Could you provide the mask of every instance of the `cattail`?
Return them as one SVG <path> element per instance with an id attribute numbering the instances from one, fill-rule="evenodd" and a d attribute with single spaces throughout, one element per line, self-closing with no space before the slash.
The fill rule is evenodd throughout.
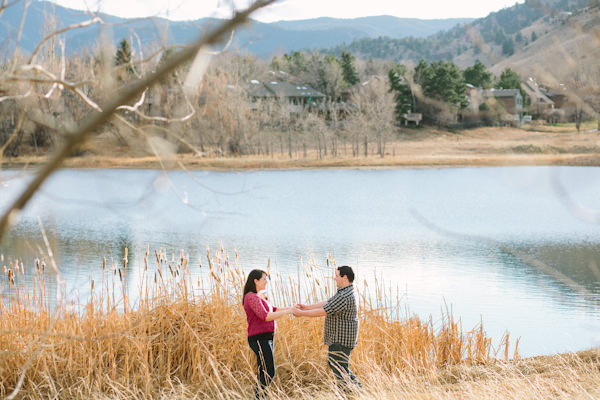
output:
<path id="1" fill-rule="evenodd" d="M 12 269 L 8 269 L 8 274 L 7 272 L 9 283 L 10 284 L 14 286 L 15 286 L 15 274 L 13 270 Z"/>

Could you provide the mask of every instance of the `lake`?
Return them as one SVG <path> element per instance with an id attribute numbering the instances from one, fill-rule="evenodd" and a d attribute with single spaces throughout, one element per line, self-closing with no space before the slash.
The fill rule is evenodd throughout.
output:
<path id="1" fill-rule="evenodd" d="M 0 246 L 5 265 L 18 258 L 31 268 L 36 257 L 46 253 L 39 226 L 43 226 L 68 288 L 67 293 L 73 298 L 89 296 L 89 280 L 101 272 L 103 257 L 112 263 L 122 259 L 125 246 L 129 249 L 129 270 L 134 280 L 147 246 L 178 254 L 181 248 L 190 253 L 190 263 L 198 265 L 198 257 L 205 257 L 207 243 L 212 249 L 222 246 L 233 257 L 234 247 L 245 272 L 255 267 L 265 268 L 268 261 L 283 276 L 296 274 L 300 260 L 325 268 L 327 254 L 332 254 L 338 264 L 351 264 L 357 272 L 357 287 L 376 278 L 400 294 L 401 307 L 409 314 L 439 319 L 447 307 L 468 331 L 481 322 L 496 344 L 506 330 L 513 338 L 520 337 L 520 355 L 527 356 L 581 350 L 600 345 L 600 230 L 598 212 L 600 208 L 600 167 L 506 167 L 492 168 L 344 170 L 302 170 L 231 172 L 132 170 L 62 170 L 52 176 L 22 214 Z M 3 170 L 0 176 L 0 211 L 4 210 L 31 178 L 30 172 Z"/>

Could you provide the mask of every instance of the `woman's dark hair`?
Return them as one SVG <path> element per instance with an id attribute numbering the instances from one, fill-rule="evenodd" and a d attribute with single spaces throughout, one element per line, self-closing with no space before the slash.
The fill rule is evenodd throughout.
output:
<path id="1" fill-rule="evenodd" d="M 256 286 L 254 280 L 259 280 L 263 277 L 262 276 L 268 274 L 264 271 L 259 269 L 253 269 L 248 275 L 247 280 L 244 287 L 242 302 L 243 304 L 246 294 L 250 292 L 257 293 Z"/>

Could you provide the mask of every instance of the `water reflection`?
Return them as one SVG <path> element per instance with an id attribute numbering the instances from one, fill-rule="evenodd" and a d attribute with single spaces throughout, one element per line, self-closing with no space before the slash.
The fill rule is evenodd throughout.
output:
<path id="1" fill-rule="evenodd" d="M 598 274 L 600 259 L 598 226 L 576 219 L 561 203 L 552 190 L 551 179 L 559 178 L 573 200 L 589 208 L 600 203 L 600 194 L 588 183 L 598 181 L 600 168 L 485 168 L 477 169 L 355 171 L 283 171 L 235 173 L 135 171 L 61 171 L 46 184 L 1 245 L 5 265 L 21 259 L 26 269 L 34 269 L 36 256 L 49 265 L 52 261 L 40 232 L 39 217 L 65 284 L 64 291 L 70 299 L 87 298 L 91 280 L 99 282 L 104 274 L 122 266 L 127 247 L 128 266 L 122 271 L 130 294 L 136 295 L 147 246 L 179 255 L 180 248 L 189 253 L 192 269 L 205 257 L 207 244 L 213 249 L 223 245 L 232 259 L 236 248 L 243 268 L 265 267 L 268 262 L 283 275 L 297 276 L 299 263 L 312 260 L 323 269 L 329 252 L 338 262 L 356 265 L 363 289 L 384 281 L 401 298 L 403 311 L 437 317 L 447 304 L 468 330 L 482 319 L 489 334 L 498 339 L 509 329 L 512 337 L 522 336 L 521 351 L 525 355 L 577 350 L 598 344 L 600 281 Z M 10 180 L 10 172 L 4 172 L 0 195 L 1 211 L 30 178 L 22 175 Z M 524 261 L 518 254 L 524 254 L 548 265 L 585 289 L 583 293 Z M 452 235 L 430 229 L 413 217 L 413 209 L 438 226 L 467 236 Z M 55 275 L 48 275 L 49 293 L 60 289 Z"/>

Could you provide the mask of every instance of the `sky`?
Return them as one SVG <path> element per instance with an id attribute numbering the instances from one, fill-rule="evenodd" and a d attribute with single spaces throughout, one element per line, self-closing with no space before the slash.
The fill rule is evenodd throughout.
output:
<path id="1" fill-rule="evenodd" d="M 319 17 L 352 18 L 369 16 L 386 15 L 409 18 L 430 19 L 453 18 L 479 18 L 524 0 L 420 0 L 414 1 L 400 0 L 280 0 L 266 9 L 253 14 L 253 18 L 263 22 L 272 22 L 282 20 L 310 19 Z M 88 0 L 51 0 L 56 3 L 69 8 L 99 11 L 126 18 L 158 16 L 174 20 L 192 20 L 208 16 L 224 18 L 232 15 L 232 7 L 243 8 L 249 0 Z"/>

